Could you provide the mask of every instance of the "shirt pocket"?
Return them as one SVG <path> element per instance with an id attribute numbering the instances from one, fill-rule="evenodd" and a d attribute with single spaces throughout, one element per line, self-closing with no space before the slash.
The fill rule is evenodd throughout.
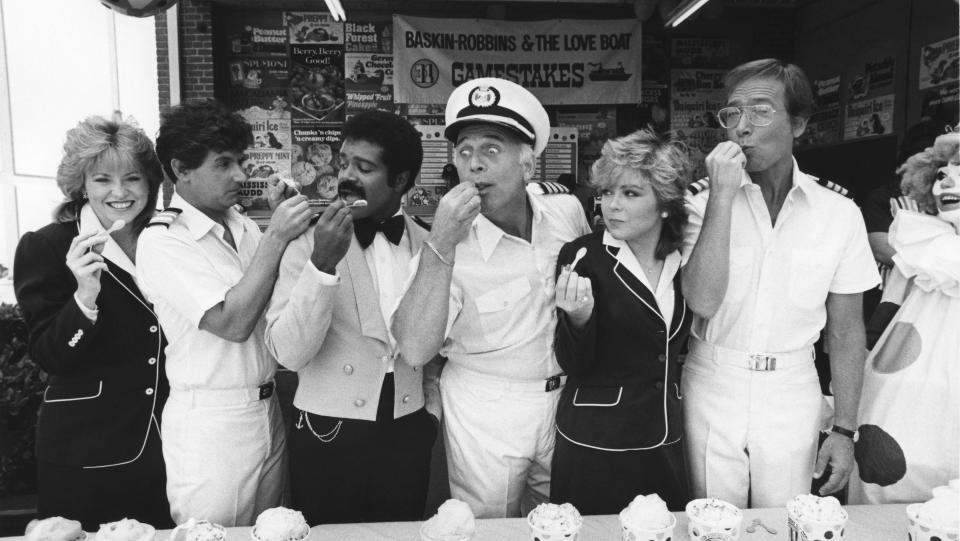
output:
<path id="1" fill-rule="evenodd" d="M 754 249 L 750 247 L 733 247 L 730 252 L 728 283 L 727 289 L 724 300 L 725 302 L 738 303 L 742 302 L 747 293 L 753 285 L 754 280 L 753 275 L 753 267 Z"/>
<path id="2" fill-rule="evenodd" d="M 834 259 L 823 251 L 797 249 L 791 253 L 790 264 L 789 296 L 791 303 L 797 306 L 810 308 L 824 305 L 832 277 L 832 269 L 827 263 Z"/>
<path id="3" fill-rule="evenodd" d="M 525 275 L 511 281 L 502 286 L 477 297 L 475 303 L 479 316 L 480 324 L 487 339 L 493 343 L 501 342 L 512 327 L 513 313 L 520 302 L 529 295 L 531 288 L 529 281 Z"/>

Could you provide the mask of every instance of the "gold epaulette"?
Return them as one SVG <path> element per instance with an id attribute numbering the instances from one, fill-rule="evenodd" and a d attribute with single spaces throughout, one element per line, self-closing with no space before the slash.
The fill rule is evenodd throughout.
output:
<path id="1" fill-rule="evenodd" d="M 540 182 L 536 183 L 531 183 L 530 187 L 534 190 L 534 193 L 538 193 L 542 195 L 565 194 L 569 194 L 570 190 L 564 185 L 554 182 Z"/>
<path id="2" fill-rule="evenodd" d="M 818 184 L 823 187 L 835 192 L 845 197 L 852 199 L 853 197 L 847 188 L 828 180 L 822 179 L 808 175 Z"/>
<path id="3" fill-rule="evenodd" d="M 150 221 L 147 227 L 160 226 L 165 228 L 169 228 L 170 224 L 183 212 L 180 208 L 168 207 L 154 216 Z"/>
<path id="4" fill-rule="evenodd" d="M 709 177 L 704 177 L 690 184 L 687 189 L 691 195 L 696 195 L 701 192 L 709 189 Z"/>

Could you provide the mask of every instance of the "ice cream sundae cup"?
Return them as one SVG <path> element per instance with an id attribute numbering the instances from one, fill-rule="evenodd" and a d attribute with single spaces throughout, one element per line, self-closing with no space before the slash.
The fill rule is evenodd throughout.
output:
<path id="1" fill-rule="evenodd" d="M 622 541 L 662 541 L 672 537 L 677 518 L 668 509 L 665 502 L 655 493 L 647 496 L 639 495 L 619 514 Z"/>
<path id="2" fill-rule="evenodd" d="M 802 494 L 797 496 L 787 504 L 788 525 L 790 533 L 790 541 L 839 541 L 843 539 L 848 515 L 837 499 L 831 496 L 821 497 L 811 494 Z"/>
<path id="3" fill-rule="evenodd" d="M 530 536 L 530 541 L 576 541 L 579 536 L 579 532 L 582 526 L 582 517 L 575 507 L 568 503 L 560 504 L 544 503 L 539 505 L 528 514 L 527 521 L 531 531 Z"/>
<path id="4" fill-rule="evenodd" d="M 908 522 L 908 533 L 910 541 L 952 541 L 960 539 L 960 480 L 956 479 L 950 481 L 948 486 L 933 488 L 933 498 L 927 502 L 908 505 L 906 511 Z"/>
<path id="5" fill-rule="evenodd" d="M 740 538 L 741 525 L 743 516 L 741 510 L 728 502 L 715 498 L 701 498 L 689 502 L 686 507 L 686 513 L 688 517 L 688 535 L 692 541 L 735 541 Z"/>

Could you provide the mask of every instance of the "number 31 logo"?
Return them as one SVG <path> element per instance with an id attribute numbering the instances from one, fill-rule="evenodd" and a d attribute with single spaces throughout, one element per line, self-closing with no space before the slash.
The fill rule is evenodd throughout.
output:
<path id="1" fill-rule="evenodd" d="M 414 84 L 421 88 L 428 88 L 434 86 L 437 82 L 439 78 L 439 70 L 437 66 L 433 61 L 426 59 L 422 59 L 417 61 L 412 65 L 410 73 L 411 78 Z"/>

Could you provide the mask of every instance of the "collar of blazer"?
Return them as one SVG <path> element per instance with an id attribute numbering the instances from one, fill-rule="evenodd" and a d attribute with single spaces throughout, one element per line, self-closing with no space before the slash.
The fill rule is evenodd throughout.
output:
<path id="1" fill-rule="evenodd" d="M 666 322 L 660 311 L 653 293 L 631 272 L 626 269 L 620 262 L 618 256 L 620 248 L 604 244 L 604 250 L 614 261 L 613 272 L 624 286 L 628 290 L 666 327 Z M 687 315 L 686 306 L 681 295 L 679 278 L 681 275 L 679 271 L 674 278 L 674 311 L 667 339 L 671 341 L 682 326 Z"/>
<path id="2" fill-rule="evenodd" d="M 343 285 L 350 289 L 350 295 L 355 301 L 361 328 L 361 332 L 364 336 L 371 337 L 389 344 L 389 340 L 386 323 L 383 319 L 376 287 L 361 246 L 354 235 L 351 239 L 351 245 L 344 259 L 346 266 L 347 274 L 342 277 Z M 415 255 L 427 237 L 427 231 L 404 212 L 406 230 L 405 235 L 409 236 L 410 246 L 413 253 L 410 255 Z"/>

